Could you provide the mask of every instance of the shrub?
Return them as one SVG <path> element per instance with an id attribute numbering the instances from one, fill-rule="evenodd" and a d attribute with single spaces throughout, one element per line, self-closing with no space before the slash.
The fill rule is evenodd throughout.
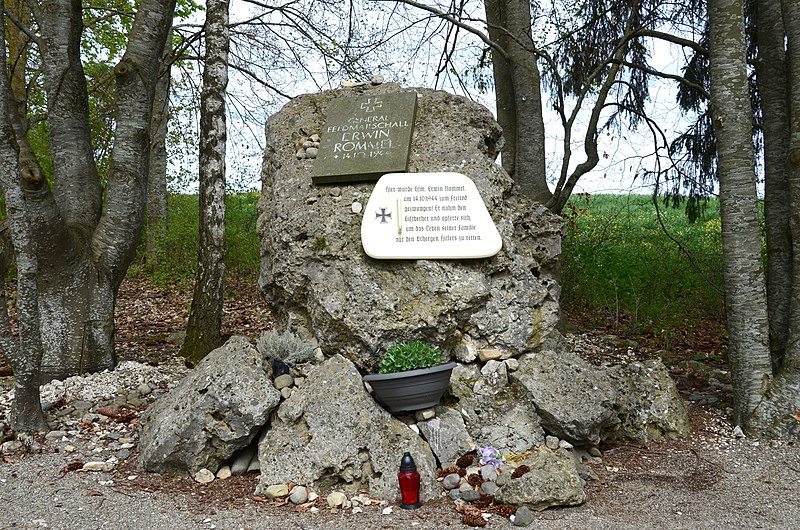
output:
<path id="1" fill-rule="evenodd" d="M 444 356 L 438 347 L 431 346 L 418 340 L 407 343 L 400 343 L 392 345 L 387 351 L 385 355 L 379 364 L 379 374 L 385 374 L 399 372 L 417 369 L 427 368 L 445 362 Z"/>
<path id="2" fill-rule="evenodd" d="M 287 330 L 287 331 L 280 333 L 273 331 L 269 331 L 263 334 L 257 341 L 257 350 L 267 359 L 272 360 L 277 359 L 289 365 L 314 361 L 316 348 L 311 344 L 298 337 Z"/>

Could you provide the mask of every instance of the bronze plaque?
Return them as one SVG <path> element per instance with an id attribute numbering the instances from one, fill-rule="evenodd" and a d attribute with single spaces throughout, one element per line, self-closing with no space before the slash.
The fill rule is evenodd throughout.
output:
<path id="1" fill-rule="evenodd" d="M 322 131 L 320 148 L 314 166 L 312 179 L 315 184 L 354 182 L 376 180 L 386 173 L 403 172 L 407 170 L 411 138 L 413 131 L 417 99 L 415 92 L 398 92 L 398 93 L 357 97 L 343 97 L 332 100 L 328 107 L 325 125 Z"/>

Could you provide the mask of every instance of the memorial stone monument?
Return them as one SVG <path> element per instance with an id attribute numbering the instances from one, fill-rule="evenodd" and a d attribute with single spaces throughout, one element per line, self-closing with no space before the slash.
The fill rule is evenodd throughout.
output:
<path id="1" fill-rule="evenodd" d="M 282 327 L 291 322 L 292 331 L 319 344 L 325 355 L 343 354 L 364 371 L 371 371 L 387 347 L 395 342 L 419 339 L 437 345 L 459 360 L 472 361 L 482 349 L 497 350 L 504 359 L 558 343 L 558 260 L 563 225 L 561 219 L 523 195 L 495 160 L 502 145 L 501 130 L 488 109 L 464 98 L 428 89 L 404 89 L 392 84 L 307 94 L 293 100 L 268 120 L 258 228 L 262 240 L 260 285 Z M 391 101 L 417 101 L 412 128 L 402 128 L 410 137 L 405 170 L 372 155 L 378 146 L 367 143 L 354 159 L 342 156 L 356 149 L 345 142 L 375 142 L 381 139 L 365 137 L 386 127 L 360 128 L 365 124 L 408 122 L 411 118 L 392 117 L 394 112 L 408 116 L 413 104 L 402 103 L 396 110 Z M 377 220 L 397 236 L 413 237 L 412 252 L 404 256 L 395 248 L 370 248 L 370 234 L 362 246 L 362 221 Z M 305 138 L 320 134 L 322 156 L 315 160 L 296 158 L 295 146 Z M 477 253 L 469 250 L 467 236 L 493 239 L 492 248 Z M 431 207 L 431 212 L 406 208 L 389 221 L 389 209 L 397 209 L 397 198 L 408 204 Z M 434 252 L 421 254 L 416 238 L 435 228 L 426 237 L 439 237 L 425 246 Z M 353 121 L 364 104 L 374 116 L 387 116 L 369 121 Z M 373 180 L 387 173 L 392 182 L 377 189 Z M 372 205 L 371 199 L 380 195 L 396 204 Z M 448 221 L 430 219 L 435 215 L 459 217 Z M 449 238 L 460 234 L 465 238 L 453 246 Z M 401 234 L 397 234 L 397 215 L 401 215 Z M 477 222 L 485 207 L 488 217 Z M 339 106 L 353 109 L 340 115 Z M 392 149 L 400 141 L 390 136 Z"/>

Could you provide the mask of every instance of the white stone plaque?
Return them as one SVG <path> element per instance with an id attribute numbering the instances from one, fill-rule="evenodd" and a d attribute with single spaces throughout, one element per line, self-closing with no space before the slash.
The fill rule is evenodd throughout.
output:
<path id="1" fill-rule="evenodd" d="M 495 255 L 502 248 L 502 240 L 476 186 L 469 177 L 456 173 L 388 173 L 379 179 L 363 212 L 361 235 L 363 248 L 369 256 L 378 259 L 446 259 L 483 258 Z"/>

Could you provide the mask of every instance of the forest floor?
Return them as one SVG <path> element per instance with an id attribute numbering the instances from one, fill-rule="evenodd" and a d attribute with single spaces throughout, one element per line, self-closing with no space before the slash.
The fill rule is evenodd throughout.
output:
<path id="1" fill-rule="evenodd" d="M 663 358 L 689 406 L 693 432 L 686 439 L 639 444 L 602 446 L 603 462 L 592 467 L 598 479 L 587 484 L 588 501 L 582 506 L 546 510 L 535 514 L 531 528 L 553 529 L 572 528 L 622 529 L 649 528 L 800 528 L 800 447 L 792 444 L 735 436 L 728 419 L 731 395 L 726 369 L 716 361 L 721 339 L 706 338 L 690 343 L 682 350 L 662 351 L 627 338 L 618 338 L 604 329 L 572 334 L 570 341 L 584 358 L 594 363 L 626 361 L 657 356 Z M 317 513 L 304 512 L 278 501 L 269 501 L 252 495 L 259 477 L 251 474 L 201 485 L 187 479 L 142 473 L 131 459 L 111 473 L 65 472 L 76 455 L 47 449 L 3 456 L 0 461 L 0 528 L 163 528 L 340 529 L 345 530 L 462 528 L 461 515 L 448 500 L 435 501 L 413 511 L 395 509 L 387 515 L 376 505 L 359 513 L 328 509 L 323 500 Z M 117 324 L 119 358 L 151 364 L 175 362 L 180 333 L 185 326 L 191 295 L 176 288 L 158 288 L 143 280 L 126 280 L 119 294 Z M 231 281 L 224 319 L 224 332 L 256 337 L 273 326 L 273 317 L 253 283 Z M 514 528 L 509 520 L 497 515 L 488 518 L 487 529 Z M 0 357 L 0 375 L 8 371 Z M 0 402 L 0 420 L 5 412 Z"/>

